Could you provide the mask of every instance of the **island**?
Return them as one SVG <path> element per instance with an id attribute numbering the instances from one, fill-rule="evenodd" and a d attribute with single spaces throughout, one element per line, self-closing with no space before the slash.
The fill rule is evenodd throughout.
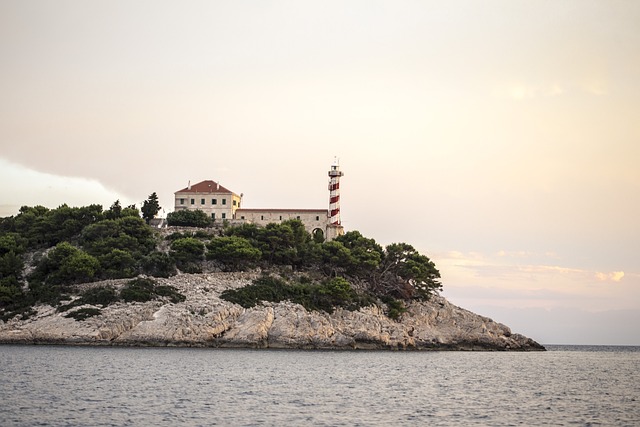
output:
<path id="1" fill-rule="evenodd" d="M 438 294 L 443 287 L 434 263 L 406 242 L 383 246 L 353 230 L 328 240 L 308 232 L 299 220 L 288 220 L 263 226 L 247 223 L 232 225 L 225 221 L 209 221 L 192 228 L 183 214 L 180 226 L 153 228 L 135 207 L 122 208 L 117 201 L 106 211 L 99 205 L 77 208 L 64 205 L 56 209 L 24 206 L 16 216 L 0 219 L 0 343 L 135 346 L 170 346 L 238 348 L 350 350 L 545 350 L 538 342 L 511 331 L 507 326 L 454 305 Z"/>

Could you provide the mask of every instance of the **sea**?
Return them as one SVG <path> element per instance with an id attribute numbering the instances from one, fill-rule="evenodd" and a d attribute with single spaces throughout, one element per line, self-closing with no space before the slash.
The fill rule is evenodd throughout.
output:
<path id="1" fill-rule="evenodd" d="M 182 348 L 144 348 L 1 345 L 0 350 L 0 426 L 7 426 L 417 426 L 640 426 L 640 347 L 566 346 L 547 346 L 548 352 L 358 351 L 234 350 Z"/>

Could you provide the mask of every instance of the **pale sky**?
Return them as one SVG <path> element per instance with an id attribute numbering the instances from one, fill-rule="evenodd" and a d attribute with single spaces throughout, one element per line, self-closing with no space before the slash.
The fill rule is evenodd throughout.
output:
<path id="1" fill-rule="evenodd" d="M 15 214 L 20 205 L 69 205 L 139 203 L 155 190 L 166 212 L 173 210 L 173 193 L 191 183 L 211 178 L 244 197 L 244 207 L 283 208 L 328 208 L 327 171 L 336 155 L 345 174 L 341 184 L 342 224 L 382 243 L 408 242 L 430 257 L 441 271 L 445 297 L 455 304 L 495 319 L 545 344 L 640 344 L 640 77 L 640 1 L 227 1 L 0 1 L 0 13 L 0 216 Z"/>

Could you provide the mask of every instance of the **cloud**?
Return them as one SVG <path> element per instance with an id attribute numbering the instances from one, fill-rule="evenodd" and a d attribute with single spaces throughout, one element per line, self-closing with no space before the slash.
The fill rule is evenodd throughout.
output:
<path id="1" fill-rule="evenodd" d="M 467 252 L 453 251 L 437 254 L 433 257 L 438 260 L 439 264 L 467 270 L 477 277 L 487 277 L 497 279 L 525 275 L 554 275 L 571 276 L 575 279 L 586 280 L 595 278 L 599 281 L 605 281 L 620 282 L 625 275 L 625 271 L 616 271 L 606 272 L 577 268 L 554 264 L 530 262 L 535 260 L 558 261 L 558 256 L 553 252 L 538 253 L 531 251 L 511 251 L 501 250 L 493 254 L 484 254 L 477 252 Z"/>
<path id="2" fill-rule="evenodd" d="M 569 307 L 591 310 L 618 309 L 640 309 L 640 272 L 614 270 L 608 271 L 564 265 L 555 253 L 524 251 L 503 251 L 486 254 L 476 252 L 466 253 L 459 251 L 446 252 L 435 254 L 433 258 L 441 274 L 444 290 L 442 294 L 464 307 L 479 304 L 488 304 L 507 307 L 535 307 L 547 309 Z"/>
<path id="3" fill-rule="evenodd" d="M 45 173 L 30 169 L 21 165 L 9 162 L 4 159 L 0 158 L 0 180 L 4 183 L 11 183 L 0 187 L 0 199 L 3 203 L 0 207 L 0 217 L 17 214 L 19 208 L 24 205 L 42 205 L 50 208 L 54 208 L 66 203 L 71 206 L 82 206 L 97 203 L 108 206 L 116 200 L 120 200 L 123 205 L 131 204 L 136 202 L 126 198 L 95 180 L 78 177 L 63 176 Z"/>
<path id="4" fill-rule="evenodd" d="M 620 282 L 625 275 L 624 271 L 615 271 L 613 272 L 605 273 L 601 272 L 597 272 L 595 273 L 595 277 L 600 281 L 605 281 Z"/>

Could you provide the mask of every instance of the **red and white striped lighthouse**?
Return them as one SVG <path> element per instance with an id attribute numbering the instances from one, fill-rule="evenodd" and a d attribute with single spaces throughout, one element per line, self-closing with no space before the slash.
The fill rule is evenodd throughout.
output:
<path id="1" fill-rule="evenodd" d="M 329 204 L 330 217 L 329 224 L 338 226 L 341 224 L 340 217 L 340 192 L 339 187 L 340 179 L 343 175 L 339 168 L 338 160 L 336 159 L 332 165 L 330 170 L 328 173 L 329 177 L 330 205 Z"/>

